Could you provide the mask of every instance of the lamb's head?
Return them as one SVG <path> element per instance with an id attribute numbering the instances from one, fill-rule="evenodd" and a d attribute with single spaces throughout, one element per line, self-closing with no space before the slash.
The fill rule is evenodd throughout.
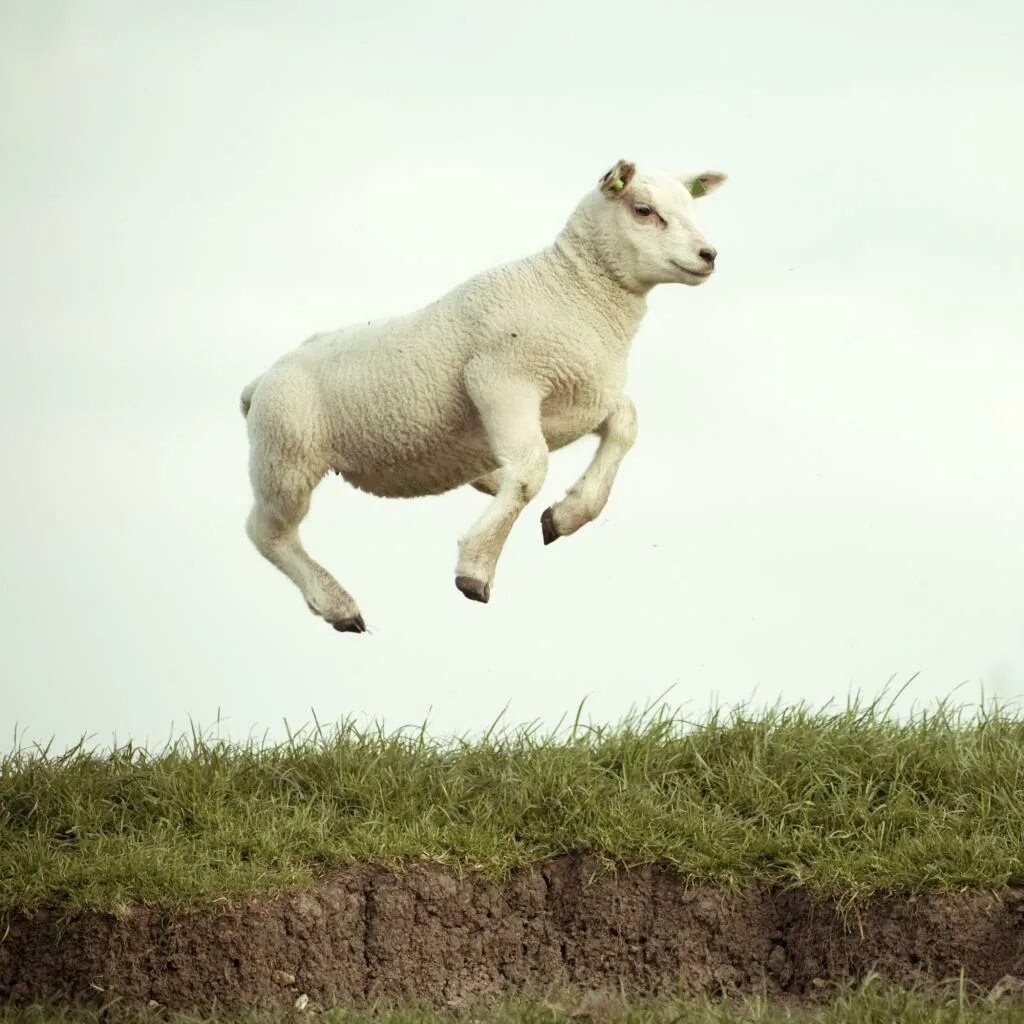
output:
<path id="1" fill-rule="evenodd" d="M 727 178 L 720 172 L 706 172 L 695 175 L 677 175 L 656 171 L 638 173 L 634 164 L 621 160 L 600 179 L 597 188 L 584 199 L 569 225 L 579 236 L 585 236 L 595 255 L 611 274 L 629 287 L 641 291 L 662 283 L 702 284 L 713 273 L 717 252 L 700 231 L 695 219 L 695 200 L 718 188 Z"/>

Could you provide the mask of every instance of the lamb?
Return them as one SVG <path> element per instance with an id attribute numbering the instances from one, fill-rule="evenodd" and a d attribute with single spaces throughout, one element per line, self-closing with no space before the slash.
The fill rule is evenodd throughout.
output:
<path id="1" fill-rule="evenodd" d="M 250 440 L 250 473 L 255 499 L 246 530 L 258 550 L 298 586 L 311 610 L 341 632 L 363 633 L 367 625 L 354 599 L 301 545 L 298 530 L 316 484 L 332 469 L 357 488 L 386 497 L 432 496 L 469 483 L 492 499 L 459 543 L 455 584 L 468 599 L 489 601 L 499 555 L 516 519 L 543 486 L 549 453 L 592 433 L 600 439 L 592 461 L 563 499 L 545 510 L 540 520 L 544 544 L 572 535 L 604 509 L 619 466 L 636 439 L 635 405 L 624 393 L 627 358 L 652 286 L 665 283 L 703 284 L 712 274 L 717 254 L 695 224 L 693 200 L 719 187 L 727 176 L 714 171 L 687 177 L 656 171 L 638 174 L 635 164 L 620 159 L 584 196 L 551 246 L 527 258 L 480 273 L 417 312 L 314 335 L 245 387 L 240 398 Z"/>

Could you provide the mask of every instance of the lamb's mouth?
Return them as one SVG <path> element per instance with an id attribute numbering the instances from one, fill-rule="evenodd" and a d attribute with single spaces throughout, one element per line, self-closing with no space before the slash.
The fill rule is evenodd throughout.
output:
<path id="1" fill-rule="evenodd" d="M 700 278 L 706 278 L 711 276 L 712 270 L 695 270 L 685 266 L 674 260 L 670 260 L 673 266 L 687 274 Z"/>

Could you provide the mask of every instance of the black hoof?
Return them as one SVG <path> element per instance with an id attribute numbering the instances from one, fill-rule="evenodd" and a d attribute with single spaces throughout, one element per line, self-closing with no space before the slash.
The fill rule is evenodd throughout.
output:
<path id="1" fill-rule="evenodd" d="M 545 545 L 549 545 L 560 537 L 555 528 L 552 509 L 549 507 L 543 513 L 541 517 L 541 521 L 543 536 L 543 541 Z"/>
<path id="2" fill-rule="evenodd" d="M 362 615 L 357 616 L 331 622 L 332 627 L 337 631 L 342 632 L 363 633 L 367 630 Z"/>
<path id="3" fill-rule="evenodd" d="M 462 576 L 457 576 L 455 582 L 456 586 L 468 599 L 482 603 L 488 603 L 490 595 L 490 588 L 489 584 L 479 581 L 470 577 Z"/>

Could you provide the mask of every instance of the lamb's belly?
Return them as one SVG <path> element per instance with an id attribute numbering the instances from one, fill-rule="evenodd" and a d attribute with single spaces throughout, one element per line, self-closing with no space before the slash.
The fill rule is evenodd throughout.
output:
<path id="1" fill-rule="evenodd" d="M 466 484 L 490 472 L 497 467 L 497 461 L 485 446 L 468 439 L 443 442 L 416 458 L 402 462 L 341 468 L 341 475 L 350 483 L 360 489 L 382 497 L 416 497 L 441 494 Z"/>
<path id="2" fill-rule="evenodd" d="M 340 468 L 341 475 L 350 483 L 360 489 L 382 497 L 414 497 L 441 494 L 469 483 L 498 468 L 498 463 L 484 437 L 470 433 L 453 439 L 440 439 L 418 451 L 416 456 L 399 461 L 361 461 L 360 465 L 347 464 Z M 543 418 L 542 429 L 549 450 L 559 449 L 594 431 L 604 417 L 604 412 L 595 408 L 576 408 Z"/>

